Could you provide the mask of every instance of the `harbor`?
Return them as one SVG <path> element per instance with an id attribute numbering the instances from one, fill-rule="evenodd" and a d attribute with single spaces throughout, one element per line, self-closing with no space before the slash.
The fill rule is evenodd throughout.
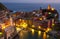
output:
<path id="1" fill-rule="evenodd" d="M 50 3 L 47 7 L 47 9 L 44 9 L 40 7 L 40 9 L 38 10 L 34 10 L 30 12 L 18 11 L 15 12 L 6 8 L 1 7 L 0 12 L 0 39 L 59 39 L 60 37 L 59 38 L 60 34 L 59 36 L 60 32 L 60 28 L 59 25 L 60 27 L 59 13 L 55 8 L 51 7 Z M 3 4 L 2 6 L 4 6 Z M 1 4 L 0 3 L 0 5 L 1 5 Z"/>

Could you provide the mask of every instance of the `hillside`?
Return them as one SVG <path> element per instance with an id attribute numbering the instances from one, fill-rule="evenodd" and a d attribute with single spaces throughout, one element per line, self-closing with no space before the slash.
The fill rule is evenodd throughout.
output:
<path id="1" fill-rule="evenodd" d="M 7 9 L 1 2 L 0 5 L 0 10 L 4 10 Z"/>

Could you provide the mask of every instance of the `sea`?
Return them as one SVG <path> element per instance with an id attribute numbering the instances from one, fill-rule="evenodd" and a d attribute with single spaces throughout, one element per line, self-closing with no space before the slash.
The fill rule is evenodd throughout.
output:
<path id="1" fill-rule="evenodd" d="M 44 9 L 48 7 L 48 4 L 52 5 L 50 6 L 54 8 L 58 11 L 59 14 L 60 15 L 60 3 L 2 3 L 9 9 L 15 11 L 22 11 L 29 12 L 35 10 L 39 10 L 40 8 L 40 7 Z M 59 17 L 60 19 L 60 17 L 59 15 Z"/>

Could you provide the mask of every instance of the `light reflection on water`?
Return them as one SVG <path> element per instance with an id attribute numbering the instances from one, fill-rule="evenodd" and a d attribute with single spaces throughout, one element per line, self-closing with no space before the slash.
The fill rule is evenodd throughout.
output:
<path id="1" fill-rule="evenodd" d="M 22 30 L 19 35 L 20 35 L 20 39 L 27 39 L 28 33 L 27 31 Z"/>
<path id="2" fill-rule="evenodd" d="M 31 31 L 29 32 L 24 30 L 22 31 L 21 31 L 19 35 L 20 35 L 20 39 L 46 39 L 46 33 L 44 32 L 39 31 L 37 32 L 33 30 L 33 32 Z"/>
<path id="3" fill-rule="evenodd" d="M 32 36 L 34 36 L 34 32 L 35 32 L 33 28 L 31 31 L 32 32 Z"/>
<path id="4" fill-rule="evenodd" d="M 38 37 L 42 36 L 41 35 L 41 31 L 38 31 Z"/>
<path id="5" fill-rule="evenodd" d="M 46 39 L 47 36 L 45 31 L 43 34 L 43 39 Z"/>

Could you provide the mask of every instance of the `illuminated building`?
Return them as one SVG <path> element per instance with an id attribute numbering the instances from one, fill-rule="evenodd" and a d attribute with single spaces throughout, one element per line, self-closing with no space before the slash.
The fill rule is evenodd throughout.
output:
<path id="1" fill-rule="evenodd" d="M 48 10 L 52 9 L 51 8 L 50 3 L 48 6 Z"/>

